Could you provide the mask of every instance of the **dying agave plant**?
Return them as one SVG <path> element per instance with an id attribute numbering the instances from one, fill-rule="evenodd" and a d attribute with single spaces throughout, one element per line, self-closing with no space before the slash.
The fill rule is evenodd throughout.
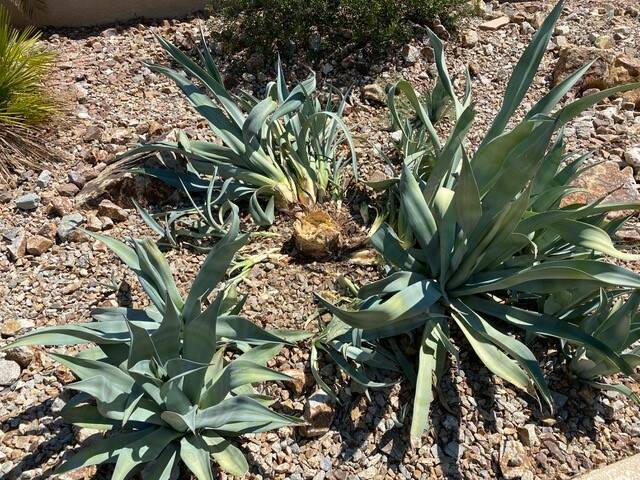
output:
<path id="1" fill-rule="evenodd" d="M 634 368 L 640 366 L 640 346 L 636 344 L 640 338 L 640 291 L 636 290 L 631 293 L 622 291 L 609 294 L 603 290 L 598 298 L 593 301 L 589 312 L 579 325 L 587 333 L 598 339 L 620 354 L 625 361 Z M 600 389 L 619 392 L 640 404 L 640 397 L 627 386 L 621 383 L 605 383 L 601 379 L 619 372 L 618 368 L 610 362 L 598 352 L 582 345 L 570 354 L 571 359 L 570 364 L 571 369 L 578 378 L 585 383 Z"/>
<path id="2" fill-rule="evenodd" d="M 290 380 L 287 375 L 268 369 L 265 365 L 289 340 L 281 335 L 261 329 L 237 314 L 243 305 L 222 282 L 234 254 L 245 243 L 247 236 L 238 236 L 238 219 L 234 216 L 227 235 L 210 251 L 185 300 L 179 293 L 167 262 L 154 243 L 148 240 L 134 240 L 131 246 L 117 240 L 95 234 L 91 235 L 102 241 L 136 273 L 152 304 L 148 309 L 102 308 L 93 313 L 94 322 L 43 328 L 20 338 L 6 348 L 28 345 L 62 345 L 95 344 L 74 357 L 60 354 L 51 355 L 80 379 L 67 387 L 80 392 L 63 408 L 63 417 L 70 423 L 110 432 L 104 440 L 81 449 L 58 467 L 57 474 L 102 463 L 116 463 L 112 480 L 129 478 L 134 472 L 141 472 L 144 479 L 168 479 L 182 462 L 199 480 L 213 480 L 211 459 L 230 474 L 242 476 L 248 471 L 248 464 L 242 452 L 230 442 L 241 434 L 262 432 L 302 423 L 299 419 L 278 413 L 269 408 L 273 400 L 254 391 L 252 384 L 272 380 Z M 214 299 L 207 304 L 209 295 L 217 288 Z"/>
<path id="3" fill-rule="evenodd" d="M 553 398 L 535 356 L 525 344 L 506 332 L 516 329 L 534 335 L 558 338 L 598 354 L 604 363 L 628 375 L 633 373 L 632 365 L 606 343 L 578 327 L 586 306 L 598 301 L 600 293 L 640 287 L 640 275 L 602 260 L 603 255 L 635 261 L 639 257 L 619 251 L 609 236 L 622 222 L 607 220 L 607 212 L 640 208 L 638 204 L 605 203 L 601 200 L 587 205 L 564 205 L 573 190 L 570 183 L 584 157 L 563 166 L 562 127 L 581 112 L 615 93 L 640 87 L 640 84 L 621 86 L 578 99 L 556 110 L 556 105 L 589 68 L 588 64 L 550 91 L 510 131 L 506 127 L 531 84 L 563 6 L 560 1 L 547 18 L 521 57 L 507 86 L 503 105 L 476 152 L 469 158 L 463 142 L 474 116 L 473 109 L 456 99 L 438 42 L 433 42 L 440 81 L 456 111 L 457 121 L 447 141 L 441 143 L 428 115 L 420 115 L 437 158 L 428 177 L 422 178 L 406 163 L 397 184 L 400 204 L 406 213 L 406 224 L 416 242 L 412 246 L 402 245 L 392 227 L 385 223 L 374 235 L 371 241 L 387 262 L 389 276 L 359 289 L 359 300 L 354 309 L 341 308 L 319 297 L 319 302 L 345 326 L 340 342 L 355 345 L 355 339 L 370 348 L 407 333 L 415 340 L 418 352 L 411 436 L 417 443 L 428 423 L 428 413 L 432 399 L 433 375 L 437 382 L 443 375 L 447 353 L 457 356 L 457 351 L 450 339 L 450 328 L 457 327 L 489 371 L 542 400 L 551 409 Z M 368 368 L 359 355 L 349 355 L 348 347 L 338 351 L 362 379 Z M 405 371 L 414 371 L 414 366 L 396 355 Z M 323 342 L 324 348 L 334 348 L 334 344 Z"/>
<path id="4" fill-rule="evenodd" d="M 187 172 L 166 169 L 146 168 L 141 171 L 194 194 L 205 194 L 213 188 L 213 198 L 224 192 L 217 205 L 228 200 L 236 202 L 243 198 L 248 200 L 250 214 L 257 225 L 268 225 L 273 222 L 275 209 L 300 205 L 312 211 L 325 200 L 340 200 L 344 193 L 345 183 L 344 170 L 350 163 L 356 176 L 356 157 L 352 138 L 342 118 L 346 103 L 344 95 L 331 91 L 324 105 L 315 93 L 316 81 L 314 73 L 290 91 L 279 61 L 276 81 L 267 84 L 265 98 L 259 99 L 248 93 L 234 94 L 227 90 L 204 38 L 200 50 L 202 66 L 164 39 L 159 38 L 160 44 L 186 74 L 161 65 L 147 65 L 151 70 L 168 76 L 179 86 L 191 104 L 208 122 L 213 134 L 222 144 L 192 140 L 181 132 L 177 142 L 160 142 L 143 145 L 127 153 L 126 157 L 162 153 L 177 156 L 187 161 Z"/>

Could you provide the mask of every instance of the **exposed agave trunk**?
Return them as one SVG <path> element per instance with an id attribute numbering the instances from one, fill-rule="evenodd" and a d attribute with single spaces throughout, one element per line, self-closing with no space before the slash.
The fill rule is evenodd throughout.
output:
<path id="1" fill-rule="evenodd" d="M 294 190 L 290 184 L 286 183 L 282 183 L 274 186 L 275 194 L 275 200 L 276 208 L 280 209 L 284 209 L 297 202 L 297 196 Z"/>
<path id="2" fill-rule="evenodd" d="M 294 239 L 297 249 L 304 255 L 315 258 L 322 258 L 336 252 L 340 245 L 341 241 L 340 227 L 329 214 L 321 210 L 314 210 L 307 212 L 300 218 L 295 221 L 294 226 Z"/>

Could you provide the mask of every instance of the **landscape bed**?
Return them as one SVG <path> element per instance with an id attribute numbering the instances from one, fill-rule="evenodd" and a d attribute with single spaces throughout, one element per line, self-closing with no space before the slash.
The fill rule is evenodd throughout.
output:
<path id="1" fill-rule="evenodd" d="M 174 85 L 140 64 L 139 59 L 167 63 L 152 34 L 153 30 L 187 50 L 199 42 L 198 19 L 149 26 L 137 25 L 96 30 L 48 32 L 45 42 L 61 52 L 54 79 L 56 89 L 74 83 L 72 126 L 65 129 L 50 128 L 54 144 L 61 156 L 48 181 L 37 181 L 38 173 L 25 174 L 0 206 L 5 258 L 0 255 L 2 334 L 8 341 L 31 328 L 87 321 L 91 308 L 121 305 L 145 306 L 146 300 L 135 281 L 101 245 L 76 231 L 61 239 L 60 216 L 81 212 L 86 227 L 111 228 L 106 234 L 119 239 L 158 236 L 143 223 L 127 199 L 132 195 L 151 210 L 172 204 L 171 191 L 136 177 L 110 189 L 110 195 L 127 210 L 105 203 L 99 208 L 82 209 L 69 200 L 70 178 L 77 173 L 87 182 L 118 154 L 139 143 L 168 136 L 173 128 L 185 129 L 192 137 L 208 138 L 206 124 L 195 124 L 193 112 Z M 370 400 L 343 378 L 331 430 L 316 439 L 290 427 L 245 438 L 238 444 L 248 456 L 252 478 L 496 478 L 566 478 L 638 452 L 638 406 L 622 395 L 599 391 L 577 382 L 569 373 L 557 342 L 539 339 L 529 344 L 548 380 L 555 411 L 539 407 L 535 400 L 491 374 L 465 344 L 463 337 L 455 333 L 452 341 L 460 348 L 459 361 L 447 368 L 432 409 L 430 426 L 417 449 L 408 447 L 413 389 L 405 383 L 371 391 Z M 347 250 L 320 262 L 302 258 L 291 241 L 292 217 L 278 214 L 267 235 L 253 235 L 243 256 L 263 255 L 238 288 L 249 296 L 243 313 L 260 327 L 315 332 L 330 319 L 327 313 L 317 314 L 314 292 L 337 302 L 350 296 L 346 278 L 359 287 L 384 276 L 374 256 L 352 258 Z M 59 418 L 61 386 L 73 380 L 68 371 L 56 365 L 40 348 L 10 352 L 2 368 L 15 361 L 23 367 L 0 394 L 2 472 L 9 478 L 48 476 L 64 454 L 92 431 L 73 429 Z M 446 43 L 450 75 L 464 85 L 463 65 L 472 64 L 476 118 L 468 139 L 476 148 L 499 107 L 506 80 L 533 31 L 526 27 L 553 6 L 549 3 L 501 4 L 510 21 L 493 31 L 480 27 L 489 19 L 471 18 L 458 27 L 465 49 L 455 40 Z M 388 110 L 371 94 L 376 84 L 393 84 L 401 75 L 421 90 L 435 80 L 434 64 L 427 52 L 415 58 L 406 55 L 383 59 L 363 75 L 359 67 L 333 62 L 333 72 L 319 75 L 319 86 L 347 87 L 357 78 L 344 119 L 351 129 L 359 159 L 358 178 L 373 179 L 386 168 L 372 144 L 391 154 Z M 632 155 L 640 138 L 638 117 L 625 98 L 606 101 L 565 127 L 566 149 L 572 152 L 597 151 L 588 161 L 596 175 L 582 180 L 590 201 L 613 191 L 607 200 L 639 202 Z M 598 2 L 567 3 L 533 87 L 523 102 L 530 108 L 548 90 L 562 37 L 580 47 L 600 42 L 587 32 L 618 32 L 614 41 L 621 57 L 638 49 L 638 17 L 631 4 L 610 9 Z M 278 371 L 307 372 L 304 384 L 271 384 L 265 391 L 276 398 L 275 410 L 301 416 L 307 399 L 317 390 L 309 369 L 309 343 L 284 348 L 268 365 Z M 185 249 L 169 249 L 166 254 L 181 293 L 187 291 L 205 256 Z M 13 258 L 9 248 L 17 235 L 48 237 L 57 226 L 59 240 L 42 253 L 34 246 L 28 254 Z M 238 78 L 239 85 L 261 97 L 264 80 L 276 76 L 266 65 L 264 71 Z M 14 198 L 36 191 L 41 205 L 29 213 L 14 208 Z M 338 378 L 338 369 L 325 357 L 319 370 L 323 378 Z M 302 66 L 286 65 L 291 80 L 304 79 L 308 73 Z M 632 239 L 637 226 L 632 222 L 621 235 Z M 422 38 L 410 45 L 419 52 L 427 40 Z M 244 228 L 255 229 L 245 214 Z M 90 468 L 80 473 L 82 479 L 92 475 Z M 637 385 L 624 381 L 637 393 Z"/>

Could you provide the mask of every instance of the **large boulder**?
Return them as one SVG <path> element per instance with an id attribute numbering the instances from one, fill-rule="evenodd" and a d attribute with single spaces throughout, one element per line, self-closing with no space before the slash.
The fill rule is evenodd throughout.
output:
<path id="1" fill-rule="evenodd" d="M 612 161 L 606 161 L 590 167 L 574 181 L 575 186 L 584 189 L 584 191 L 575 193 L 565 198 L 563 205 L 572 204 L 584 204 L 592 202 L 604 197 L 609 202 L 640 202 L 640 194 L 638 190 L 638 185 L 634 179 L 633 170 L 630 166 L 620 169 L 617 163 Z M 632 212 L 617 212 L 611 216 L 625 215 Z"/>
<path id="2" fill-rule="evenodd" d="M 578 86 L 581 92 L 592 88 L 605 89 L 624 84 L 640 81 L 640 59 L 622 54 L 618 54 L 614 51 L 590 47 L 576 46 L 570 46 L 560 50 L 559 57 L 553 72 L 553 81 L 555 86 L 588 62 L 595 60 L 593 65 L 584 76 Z M 623 93 L 624 98 L 635 103 L 637 108 L 640 108 L 640 92 L 637 90 Z"/>

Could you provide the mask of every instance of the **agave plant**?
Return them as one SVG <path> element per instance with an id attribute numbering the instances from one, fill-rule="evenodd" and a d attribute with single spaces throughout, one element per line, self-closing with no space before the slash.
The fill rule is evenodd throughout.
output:
<path id="1" fill-rule="evenodd" d="M 402 245 L 392 227 L 385 223 L 371 239 L 387 263 L 388 277 L 360 288 L 357 308 L 343 309 L 318 296 L 319 302 L 349 328 L 339 339 L 355 346 L 364 345 L 371 349 L 407 332 L 417 341 L 418 363 L 411 429 L 412 440 L 418 442 L 428 423 L 434 373 L 437 381 L 443 374 L 447 353 L 458 354 L 448 333 L 453 326 L 460 330 L 478 357 L 491 372 L 541 400 L 552 409 L 552 396 L 537 360 L 529 348 L 508 332 L 514 330 L 554 338 L 595 351 L 604 362 L 629 375 L 633 373 L 632 365 L 606 343 L 577 326 L 588 305 L 599 298 L 601 292 L 640 287 L 640 275 L 602 260 L 603 254 L 632 261 L 639 257 L 617 250 L 610 236 L 622 221 L 607 219 L 607 212 L 640 208 L 638 204 L 628 205 L 599 201 L 586 205 L 565 205 L 574 189 L 570 184 L 585 156 L 563 165 L 564 153 L 561 128 L 582 111 L 615 93 L 640 87 L 640 84 L 621 86 L 584 97 L 556 109 L 558 103 L 590 66 L 586 65 L 550 91 L 510 130 L 507 126 L 531 84 L 563 6 L 561 1 L 553 10 L 522 55 L 507 86 L 502 106 L 477 150 L 470 156 L 463 142 L 474 116 L 473 109 L 456 98 L 438 42 L 433 42 L 440 83 L 455 108 L 457 121 L 445 143 L 440 141 L 428 114 L 419 114 L 437 158 L 428 177 L 422 178 L 405 163 L 397 187 L 407 226 L 415 239 L 415 245 Z M 359 372 L 356 381 L 369 379 L 360 351 L 341 348 L 342 359 Z M 407 373 L 414 367 L 396 355 Z M 325 342 L 326 349 L 336 346 Z"/>
<path id="2" fill-rule="evenodd" d="M 207 250 L 208 246 L 203 246 L 203 242 L 207 243 L 212 238 L 220 238 L 225 235 L 226 217 L 229 212 L 231 202 L 218 203 L 226 193 L 225 188 L 214 197 L 213 188 L 216 182 L 212 181 L 204 197 L 202 205 L 198 205 L 188 190 L 184 189 L 191 205 L 156 214 L 152 214 L 133 200 L 134 205 L 141 217 L 148 227 L 160 236 L 157 243 L 162 246 L 168 246 L 176 249 L 181 241 L 186 243 L 196 250 Z"/>
<path id="3" fill-rule="evenodd" d="M 295 203 L 311 208 L 327 199 L 341 199 L 344 187 L 343 169 L 350 163 L 356 175 L 356 156 L 352 138 L 341 117 L 347 103 L 344 95 L 331 91 L 323 105 L 315 94 L 316 82 L 314 73 L 290 91 L 279 61 L 277 68 L 277 80 L 267 85 L 265 97 L 261 100 L 245 92 L 235 95 L 226 89 L 203 36 L 200 52 L 202 66 L 164 39 L 158 38 L 162 47 L 186 74 L 161 65 L 147 65 L 151 70 L 166 75 L 178 85 L 196 111 L 206 119 L 214 135 L 222 144 L 204 141 L 191 140 L 182 132 L 177 142 L 160 142 L 143 145 L 127 153 L 125 159 L 153 153 L 164 153 L 184 158 L 187 163 L 187 172 L 164 169 L 146 168 L 139 170 L 192 193 L 214 192 L 221 202 L 245 198 L 249 200 L 249 210 L 254 221 L 261 226 L 273 223 L 275 207 L 288 207 Z"/>
<path id="4" fill-rule="evenodd" d="M 580 325 L 585 332 L 603 342 L 616 352 L 620 352 L 625 361 L 634 368 L 640 365 L 640 346 L 636 344 L 640 338 L 640 291 L 636 290 L 627 296 L 627 292 L 614 292 L 608 295 L 606 291 L 601 291 L 600 298 L 594 300 L 589 314 L 582 321 Z M 601 382 L 601 378 L 620 372 L 617 368 L 598 352 L 582 345 L 570 354 L 571 358 L 570 366 L 572 370 L 581 381 L 601 389 L 617 391 L 631 398 L 640 405 L 640 398 L 627 386 L 621 383 L 615 384 Z"/>
<path id="5" fill-rule="evenodd" d="M 391 117 L 391 126 L 400 136 L 393 140 L 403 164 L 421 178 L 427 178 L 436 160 L 436 152 L 443 148 L 435 127 L 444 116 L 454 116 L 454 121 L 458 121 L 471 102 L 471 80 L 468 69 L 465 69 L 465 90 L 462 98 L 457 97 L 452 85 L 444 58 L 443 42 L 429 29 L 428 33 L 438 68 L 438 77 L 432 91 L 427 93 L 421 98 L 411 84 L 405 80 L 400 80 L 390 88 L 387 97 L 387 103 Z M 394 229 L 403 245 L 411 245 L 415 240 L 407 223 L 407 214 L 401 202 L 397 186 L 398 178 L 389 178 L 365 183 L 375 191 L 388 193 L 384 217 Z M 393 168 L 393 161 L 380 149 L 380 156 Z"/>
<path id="6" fill-rule="evenodd" d="M 287 375 L 268 369 L 265 365 L 289 339 L 282 335 L 261 329 L 238 314 L 243 304 L 221 283 L 235 252 L 246 242 L 246 235 L 238 236 L 238 221 L 235 215 L 226 235 L 209 253 L 185 300 L 179 293 L 167 262 L 153 242 L 146 240 L 134 240 L 132 246 L 104 236 L 92 234 L 111 248 L 137 275 L 153 306 L 144 310 L 119 308 L 98 309 L 93 315 L 95 322 L 44 328 L 18 339 L 6 348 L 35 344 L 58 345 L 96 344 L 74 357 L 55 353 L 51 355 L 80 379 L 68 387 L 79 392 L 64 408 L 63 417 L 73 424 L 113 432 L 101 442 L 85 447 L 61 464 L 57 473 L 103 463 L 116 463 L 112 479 L 124 479 L 141 470 L 144 479 L 168 479 L 181 462 L 200 480 L 213 480 L 211 457 L 224 471 L 241 476 L 247 472 L 248 464 L 242 452 L 230 441 L 241 434 L 261 432 L 302 423 L 299 419 L 278 413 L 269 408 L 271 398 L 256 393 L 251 384 L 271 380 L 290 380 Z M 208 296 L 218 287 L 215 298 L 207 304 Z"/>
<path id="7" fill-rule="evenodd" d="M 464 111 L 471 103 L 471 80 L 469 72 L 465 67 L 465 90 L 462 98 L 458 98 L 454 92 L 444 60 L 443 45 L 440 39 L 429 30 L 428 35 L 437 60 L 439 74 L 432 91 L 426 92 L 422 99 L 411 84 L 405 80 L 401 80 L 391 87 L 387 96 L 387 103 L 391 117 L 391 125 L 401 136 L 396 143 L 403 162 L 415 171 L 419 176 L 425 176 L 429 173 L 436 150 L 442 147 L 434 126 L 452 111 L 457 122 Z"/>

